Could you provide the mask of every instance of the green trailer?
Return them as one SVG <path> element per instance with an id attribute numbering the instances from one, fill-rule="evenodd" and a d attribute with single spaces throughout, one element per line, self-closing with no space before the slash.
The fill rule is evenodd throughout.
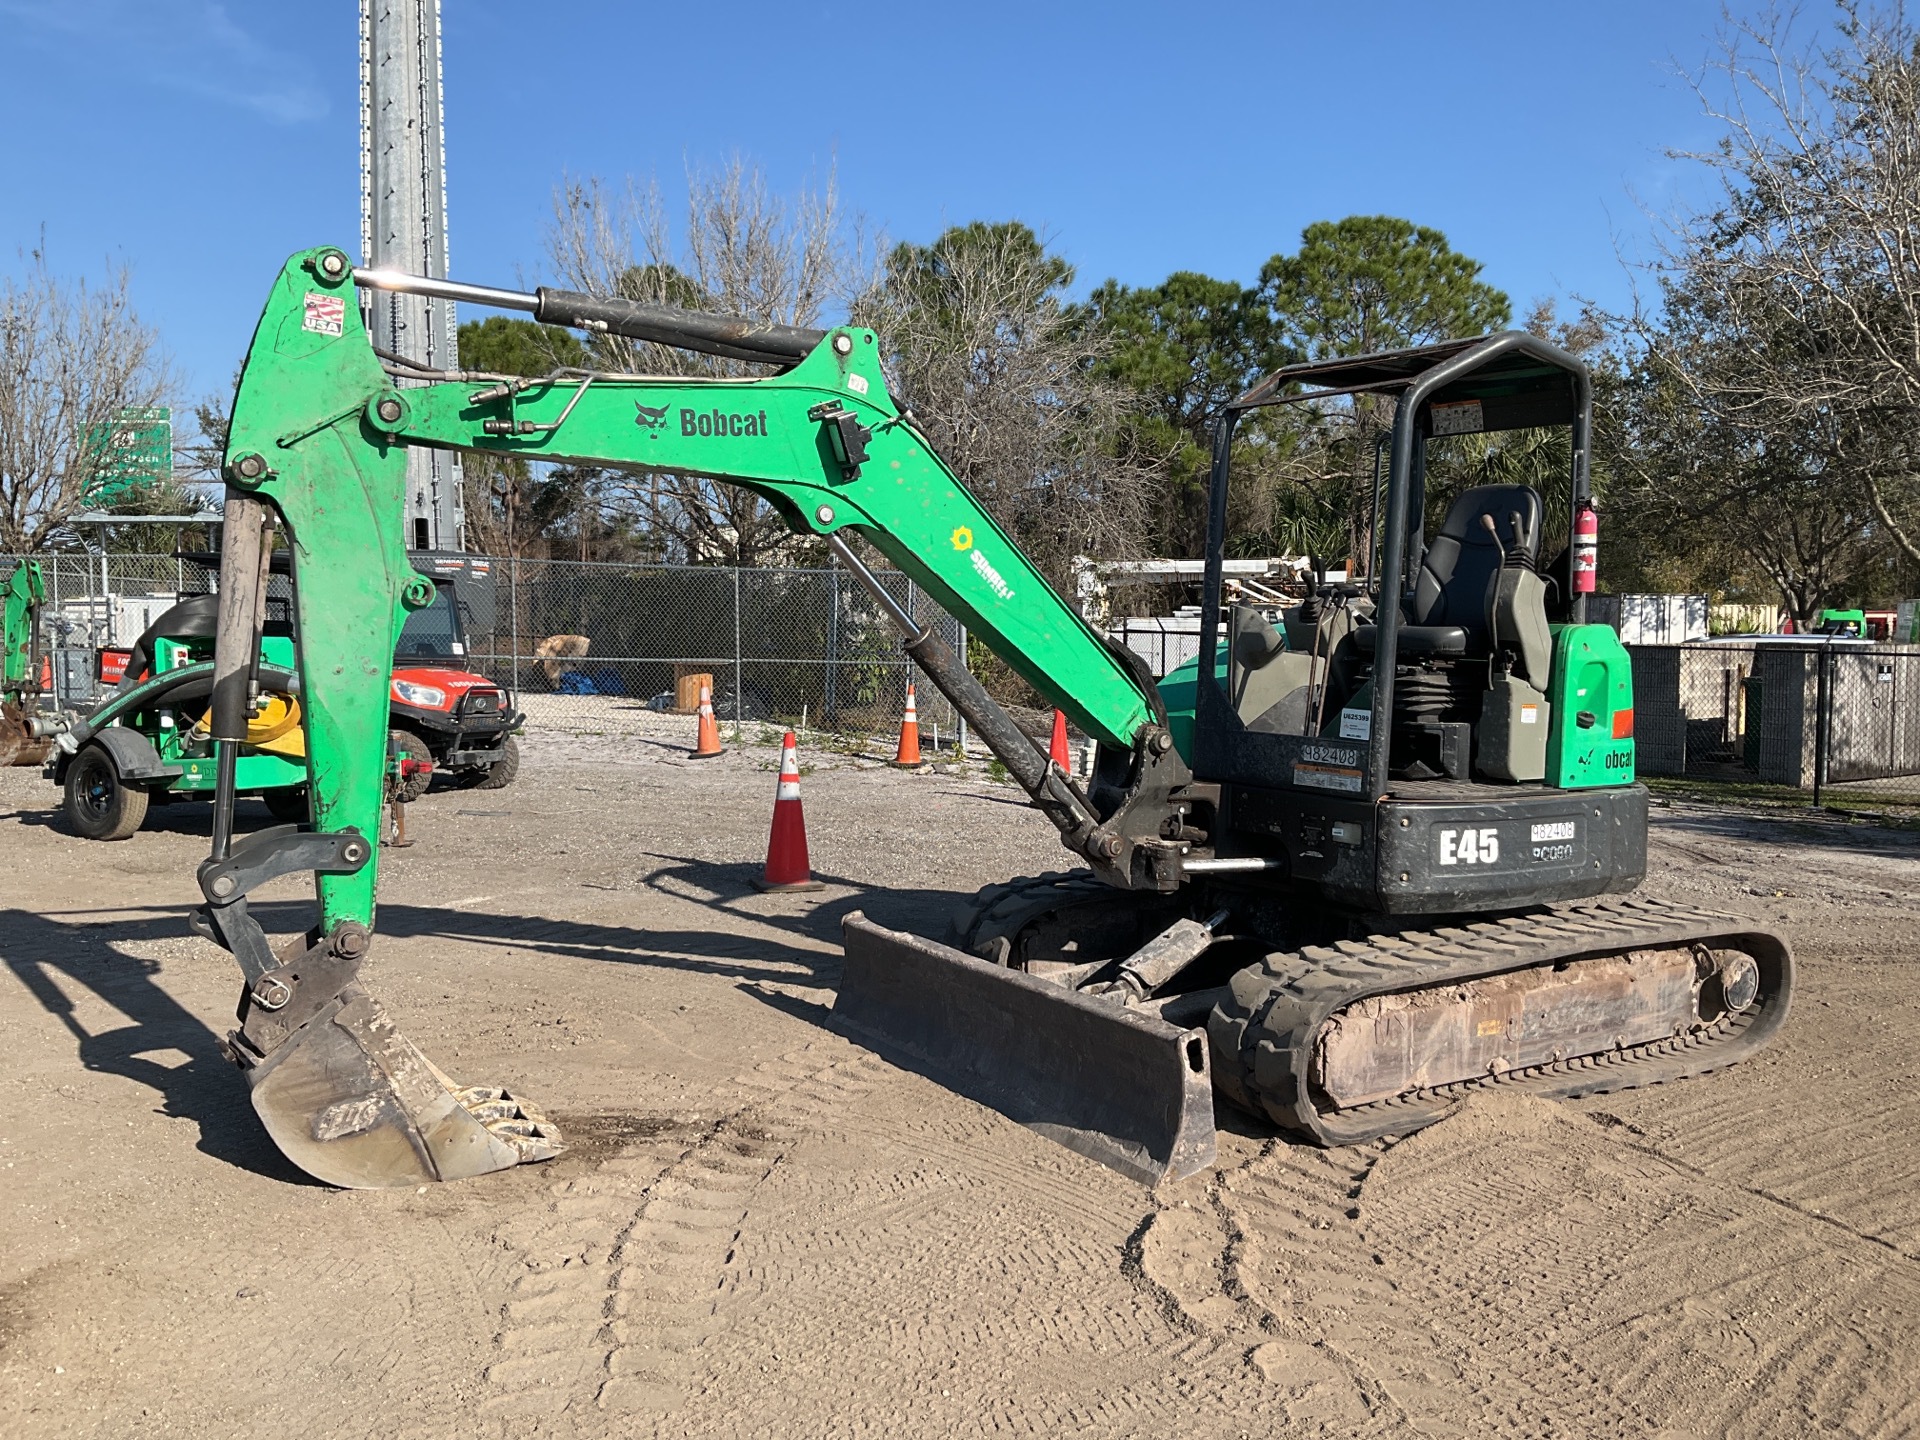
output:
<path id="1" fill-rule="evenodd" d="M 86 839 L 123 840 L 141 829 L 151 804 L 187 799 L 211 799 L 217 783 L 216 745 L 208 716 L 218 598 L 209 594 L 186 599 L 159 617 L 134 645 L 116 688 L 85 718 L 70 720 L 58 739 L 46 774 L 63 787 L 62 810 L 70 827 Z M 257 701 L 246 723 L 241 742 L 235 764 L 236 791 L 260 796 L 279 819 L 306 820 L 308 765 L 297 692 L 295 644 L 291 634 L 266 633 L 259 642 Z"/>

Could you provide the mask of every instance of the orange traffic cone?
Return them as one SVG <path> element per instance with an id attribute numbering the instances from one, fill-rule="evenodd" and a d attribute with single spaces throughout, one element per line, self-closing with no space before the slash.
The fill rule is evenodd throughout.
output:
<path id="1" fill-rule="evenodd" d="M 1055 709 L 1053 713 L 1053 723 L 1049 749 L 1049 760 L 1070 776 L 1072 773 L 1071 758 L 1069 751 L 1065 716 L 1062 711 Z"/>
<path id="2" fill-rule="evenodd" d="M 785 892 L 818 890 L 824 887 L 812 879 L 800 795 L 796 737 L 790 729 L 784 737 L 768 853 L 763 876 L 753 881 L 760 890 Z"/>
<path id="3" fill-rule="evenodd" d="M 893 765 L 900 768 L 917 768 L 923 763 L 920 750 L 914 685 L 909 680 L 906 690 L 906 697 L 897 753 Z"/>
<path id="4" fill-rule="evenodd" d="M 710 686 L 702 685 L 700 692 L 696 746 L 688 758 L 712 758 L 725 753 L 720 737 L 712 706 Z"/>

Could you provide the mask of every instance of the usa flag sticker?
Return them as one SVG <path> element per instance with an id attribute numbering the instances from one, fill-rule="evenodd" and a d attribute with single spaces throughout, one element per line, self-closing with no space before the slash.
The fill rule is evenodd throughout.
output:
<path id="1" fill-rule="evenodd" d="M 330 336 L 342 336 L 344 327 L 345 301 L 341 296 L 309 292 L 304 297 L 303 330 Z"/>

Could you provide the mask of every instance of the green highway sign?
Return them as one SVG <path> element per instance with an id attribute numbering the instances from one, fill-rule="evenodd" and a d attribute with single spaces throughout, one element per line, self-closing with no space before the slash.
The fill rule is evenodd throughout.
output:
<path id="1" fill-rule="evenodd" d="M 171 478 L 173 470 L 173 442 L 170 406 L 143 406 L 123 408 L 111 421 L 95 428 L 89 448 L 95 459 L 95 477 L 85 491 L 86 503 L 96 506 L 109 504 L 142 486 Z"/>

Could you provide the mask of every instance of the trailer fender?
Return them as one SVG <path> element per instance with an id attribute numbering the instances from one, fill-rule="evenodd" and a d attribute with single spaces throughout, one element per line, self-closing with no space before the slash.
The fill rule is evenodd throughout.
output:
<path id="1" fill-rule="evenodd" d="M 110 755 L 121 779 L 128 782 L 148 782 L 175 779 L 183 773 L 181 767 L 164 764 L 153 744 L 137 731 L 116 725 L 107 727 L 90 737 L 86 743 L 100 746 Z M 62 752 L 55 763 L 53 777 L 56 783 L 64 783 L 65 775 L 73 757 Z"/>

